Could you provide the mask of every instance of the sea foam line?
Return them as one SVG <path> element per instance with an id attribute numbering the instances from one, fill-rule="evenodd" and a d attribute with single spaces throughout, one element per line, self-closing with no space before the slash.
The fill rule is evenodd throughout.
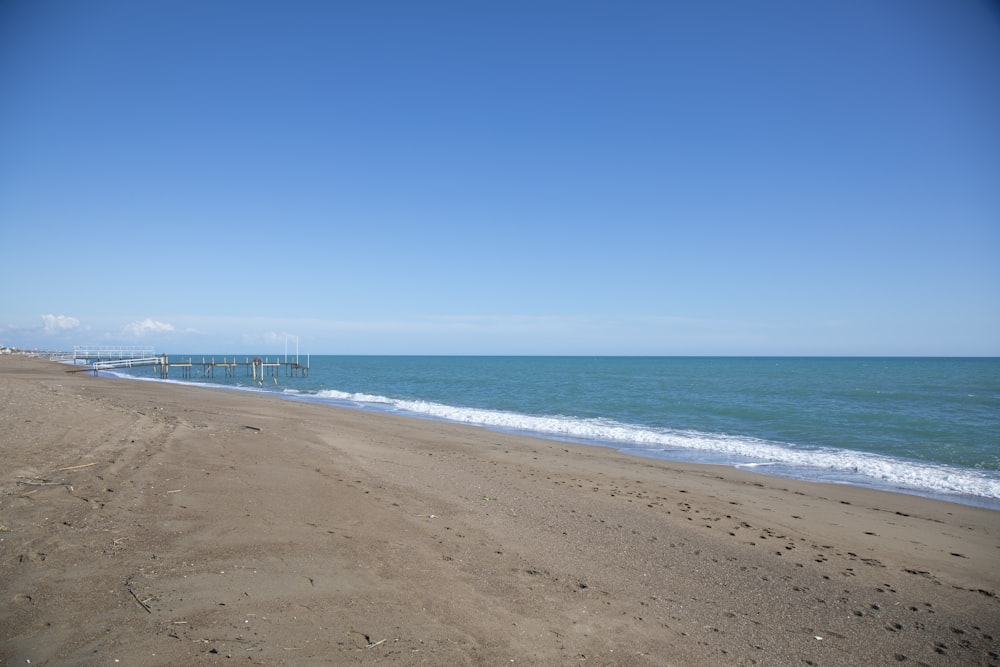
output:
<path id="1" fill-rule="evenodd" d="M 775 464 L 869 478 L 881 486 L 890 485 L 933 493 L 967 495 L 1000 500 L 1000 473 L 913 461 L 858 451 L 821 447 L 806 447 L 743 436 L 685 430 L 658 429 L 618 422 L 610 419 L 583 419 L 561 415 L 535 416 L 503 411 L 452 406 L 428 401 L 391 399 L 383 396 L 324 390 L 314 395 L 319 398 L 383 410 L 403 411 L 413 415 L 510 431 L 589 442 L 609 446 L 646 450 L 652 455 L 664 449 L 685 449 L 733 457 L 755 465 Z"/>

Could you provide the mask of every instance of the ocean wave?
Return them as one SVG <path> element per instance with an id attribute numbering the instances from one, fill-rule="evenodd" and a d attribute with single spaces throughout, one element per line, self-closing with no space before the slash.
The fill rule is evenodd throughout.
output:
<path id="1" fill-rule="evenodd" d="M 1000 473 L 903 459 L 852 450 L 800 446 L 745 436 L 682 430 L 652 428 L 605 419 L 583 419 L 564 415 L 535 416 L 503 411 L 453 406 L 428 401 L 392 399 L 384 396 L 324 390 L 313 395 L 317 398 L 380 410 L 405 412 L 411 415 L 545 437 L 566 439 L 619 448 L 627 448 L 630 452 L 662 457 L 664 451 L 686 450 L 724 457 L 728 463 L 744 467 L 785 466 L 802 470 L 802 477 L 812 477 L 808 470 L 827 478 L 855 481 L 863 477 L 876 487 L 895 487 L 936 494 L 974 496 L 990 499 L 1000 499 Z"/>

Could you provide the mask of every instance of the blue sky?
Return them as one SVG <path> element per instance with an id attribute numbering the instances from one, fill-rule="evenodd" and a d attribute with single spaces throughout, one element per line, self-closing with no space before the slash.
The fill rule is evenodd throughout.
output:
<path id="1" fill-rule="evenodd" d="M 59 349 L 85 344 L 153 345 L 158 353 L 277 353 L 291 334 L 312 354 L 1000 355 L 1000 4 L 970 0 L 631 2 L 328 2 L 7 0 L 0 10 L 0 345 Z"/>

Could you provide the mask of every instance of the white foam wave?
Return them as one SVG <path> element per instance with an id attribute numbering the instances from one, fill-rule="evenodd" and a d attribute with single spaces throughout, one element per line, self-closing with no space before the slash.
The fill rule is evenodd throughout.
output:
<path id="1" fill-rule="evenodd" d="M 383 396 L 360 393 L 350 393 L 334 390 L 323 390 L 316 393 L 316 397 L 361 404 L 397 405 L 402 403 Z"/>
<path id="2" fill-rule="evenodd" d="M 319 398 L 385 410 L 403 411 L 419 416 L 498 429 L 573 440 L 646 451 L 651 455 L 666 449 L 704 452 L 729 457 L 731 464 L 752 467 L 781 465 L 824 473 L 825 478 L 840 474 L 848 478 L 868 478 L 877 486 L 907 488 L 931 493 L 966 495 L 1000 500 L 1000 474 L 992 471 L 975 470 L 895 458 L 869 453 L 831 448 L 809 448 L 743 436 L 670 429 L 656 429 L 603 419 L 583 419 L 565 416 L 534 416 L 502 411 L 451 406 L 427 401 L 397 400 L 375 395 L 325 390 L 315 395 Z"/>

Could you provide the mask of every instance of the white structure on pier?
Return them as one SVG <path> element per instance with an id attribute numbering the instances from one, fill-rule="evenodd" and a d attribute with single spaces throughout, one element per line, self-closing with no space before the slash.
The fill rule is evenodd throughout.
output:
<path id="1" fill-rule="evenodd" d="M 74 346 L 73 357 L 74 361 L 88 362 L 93 361 L 111 361 L 143 359 L 153 357 L 155 352 L 153 346 L 138 346 L 108 345 L 98 346 L 91 345 L 87 346 Z"/>

